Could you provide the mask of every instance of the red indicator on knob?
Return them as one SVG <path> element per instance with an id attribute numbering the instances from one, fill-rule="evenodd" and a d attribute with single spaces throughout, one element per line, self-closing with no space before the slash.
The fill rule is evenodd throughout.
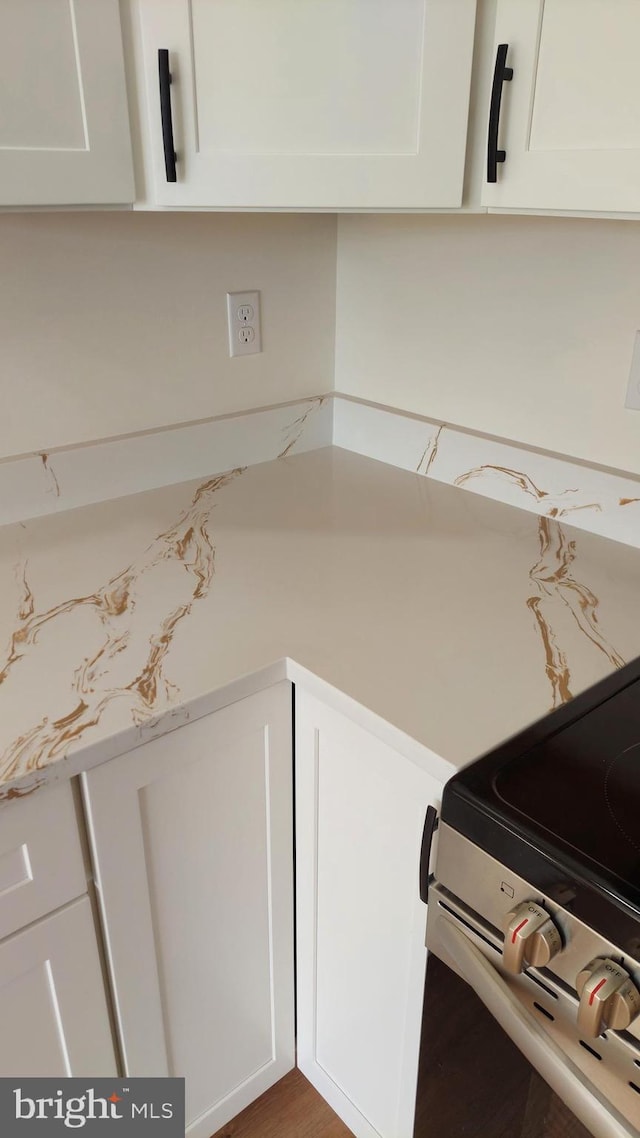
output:
<path id="1" fill-rule="evenodd" d="M 607 978 L 605 977 L 594 987 L 590 994 L 589 999 L 589 1005 L 592 1005 L 597 994 L 600 990 L 607 982 Z"/>
<path id="2" fill-rule="evenodd" d="M 514 930 L 512 934 L 512 944 L 515 944 L 517 936 L 522 929 L 528 924 L 529 918 L 525 918 Z"/>

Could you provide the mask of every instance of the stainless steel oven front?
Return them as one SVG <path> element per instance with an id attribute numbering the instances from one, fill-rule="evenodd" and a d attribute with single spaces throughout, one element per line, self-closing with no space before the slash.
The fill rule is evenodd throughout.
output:
<path id="1" fill-rule="evenodd" d="M 428 960 L 414 1138 L 612 1138 L 640 1138 L 640 1026 L 637 979 L 640 974 L 640 957 L 634 960 L 570 913 L 571 897 L 556 889 L 553 896 L 546 895 L 446 823 L 440 823 L 434 876 L 429 883 L 427 932 Z"/>

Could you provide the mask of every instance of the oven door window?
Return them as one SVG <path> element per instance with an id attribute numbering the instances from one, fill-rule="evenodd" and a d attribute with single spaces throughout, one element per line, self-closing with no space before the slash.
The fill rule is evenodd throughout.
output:
<path id="1" fill-rule="evenodd" d="M 496 1022 L 470 987 L 431 952 L 428 961 L 414 1138 L 591 1138 L 590 1134 L 546 1084 Z"/>

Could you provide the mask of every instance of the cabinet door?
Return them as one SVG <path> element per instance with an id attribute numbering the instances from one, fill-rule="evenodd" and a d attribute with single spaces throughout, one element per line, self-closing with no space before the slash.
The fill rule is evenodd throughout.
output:
<path id="1" fill-rule="evenodd" d="M 151 199 L 165 205 L 252 208 L 384 208 L 458 206 L 461 201 L 476 0 L 139 0 L 151 157 Z M 169 50 L 178 182 L 166 183 L 158 91 L 158 49 Z"/>
<path id="2" fill-rule="evenodd" d="M 498 0 L 495 41 L 508 44 L 507 65 L 513 67 L 513 80 L 504 84 L 499 144 L 506 152 L 506 162 L 498 167 L 498 182 L 484 187 L 483 202 L 491 206 L 588 211 L 640 211 L 640 3 L 631 0 Z"/>
<path id="3" fill-rule="evenodd" d="M 157 739 L 84 775 L 85 797 L 126 1075 L 185 1076 L 188 1135 L 207 1138 L 295 1065 L 294 1038 L 291 699 L 291 685 L 283 683 Z"/>
<path id="4" fill-rule="evenodd" d="M 135 198 L 118 0 L 0 0 L 0 39 L 2 43 L 2 78 L 0 82 L 0 205 L 40 205 L 131 202 Z"/>
<path id="5" fill-rule="evenodd" d="M 298 688 L 296 699 L 296 837 L 298 1066 L 358 1138 L 412 1138 L 426 958 L 426 906 L 419 900 L 419 860 L 426 806 L 440 798 L 442 785 L 403 756 Z"/>
<path id="6" fill-rule="evenodd" d="M 110 1076 L 117 1073 L 103 983 L 89 898 L 85 897 L 0 943 L 0 1077 Z"/>

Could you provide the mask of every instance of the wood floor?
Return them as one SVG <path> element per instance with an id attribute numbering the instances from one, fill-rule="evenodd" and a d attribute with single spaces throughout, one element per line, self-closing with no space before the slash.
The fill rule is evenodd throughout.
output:
<path id="1" fill-rule="evenodd" d="M 352 1134 L 301 1073 L 295 1068 L 274 1086 L 229 1123 L 218 1131 L 212 1138 L 353 1138 Z"/>

